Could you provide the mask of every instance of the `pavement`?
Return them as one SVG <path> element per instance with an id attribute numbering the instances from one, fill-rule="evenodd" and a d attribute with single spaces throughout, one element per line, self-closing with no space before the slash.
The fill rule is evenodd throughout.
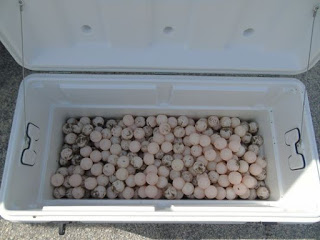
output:
<path id="1" fill-rule="evenodd" d="M 38 224 L 12 223 L 5 220 L 0 217 L 0 239 L 108 239 L 240 239 L 320 239 L 320 223 L 312 224 L 289 224 L 263 225 L 259 223 L 237 224 L 226 224 L 222 225 L 216 224 L 95 224 L 73 223 L 67 225 L 65 236 L 58 236 L 58 225 L 53 223 Z M 0 178 L 1 180 L 4 166 L 7 147 L 19 85 L 22 79 L 22 72 L 21 67 L 14 60 L 0 42 Z M 319 153 L 320 137 L 320 62 L 309 71 L 308 75 L 304 74 L 294 76 L 303 81 L 307 88 L 316 136 Z"/>

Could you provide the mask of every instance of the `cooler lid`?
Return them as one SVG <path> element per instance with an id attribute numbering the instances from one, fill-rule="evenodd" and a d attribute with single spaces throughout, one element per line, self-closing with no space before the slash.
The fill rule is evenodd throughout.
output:
<path id="1" fill-rule="evenodd" d="M 313 10 L 320 0 L 303 1 L 299 0 L 207 0 L 82 0 L 25 0 L 21 14 L 22 29 L 20 23 L 20 9 L 18 0 L 1 0 L 0 5 L 0 39 L 10 52 L 17 62 L 21 65 L 23 55 L 25 67 L 32 70 L 67 71 L 130 71 L 149 72 L 153 71 L 180 72 L 241 73 L 288 74 L 297 74 L 307 70 L 313 19 Z M 313 39 L 310 57 L 310 68 L 320 59 L 320 16 L 315 17 Z M 23 54 L 21 40 L 21 28 L 23 33 Z"/>

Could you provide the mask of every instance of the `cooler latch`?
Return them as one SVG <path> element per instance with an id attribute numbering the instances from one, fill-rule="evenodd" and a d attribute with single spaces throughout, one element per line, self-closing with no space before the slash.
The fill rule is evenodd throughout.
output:
<path id="1" fill-rule="evenodd" d="M 288 147 L 290 147 L 291 151 L 291 153 L 288 159 L 289 166 L 291 170 L 296 170 L 303 169 L 305 166 L 305 161 L 304 156 L 300 153 L 298 151 L 298 144 L 300 141 L 300 132 L 298 128 L 295 128 L 285 133 L 285 142 Z"/>

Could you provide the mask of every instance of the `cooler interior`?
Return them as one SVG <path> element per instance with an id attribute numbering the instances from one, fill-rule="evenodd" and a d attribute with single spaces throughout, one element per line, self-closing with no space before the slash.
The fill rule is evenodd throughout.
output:
<path id="1" fill-rule="evenodd" d="M 301 126 L 304 86 L 300 81 L 293 79 L 221 77 L 131 75 L 50 75 L 34 74 L 27 77 L 21 85 L 12 130 L 4 174 L 2 204 L 6 211 L 32 211 L 40 212 L 52 206 L 76 206 L 80 207 L 97 206 L 135 206 L 151 208 L 155 211 L 174 206 L 201 207 L 248 207 L 257 208 L 266 206 L 287 211 L 313 212 L 318 211 L 318 201 L 320 194 L 318 164 L 319 160 L 317 154 L 308 102 L 306 101 L 301 150 L 305 160 L 305 167 L 297 170 L 290 169 L 288 159 L 292 149 L 285 144 L 285 133 Z M 271 195 L 268 201 L 256 200 L 183 200 L 99 200 L 91 199 L 83 200 L 63 199 L 57 200 L 53 198 L 50 177 L 58 167 L 59 154 L 63 141 L 62 126 L 68 117 L 101 116 L 108 118 L 120 118 L 125 114 L 132 114 L 138 116 L 165 114 L 174 116 L 185 115 L 197 118 L 213 115 L 224 116 L 236 116 L 246 120 L 256 120 L 260 127 L 259 133 L 264 137 L 264 154 L 268 163 L 266 184 L 270 189 Z M 36 151 L 37 158 L 33 167 L 21 164 L 21 155 L 24 148 L 24 106 L 27 122 L 38 126 L 40 134 Z"/>

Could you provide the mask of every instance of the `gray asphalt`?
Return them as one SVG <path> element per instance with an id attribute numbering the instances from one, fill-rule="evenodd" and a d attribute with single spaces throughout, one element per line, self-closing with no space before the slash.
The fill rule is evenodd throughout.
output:
<path id="1" fill-rule="evenodd" d="M 231 239 L 237 239 L 241 238 L 250 239 L 320 239 L 320 223 L 306 225 L 298 224 L 285 225 L 281 224 L 265 226 L 258 223 L 241 225 L 227 224 L 223 225 L 213 224 L 208 225 L 204 224 L 115 224 L 91 224 L 73 223 L 68 225 L 64 236 L 58 236 L 58 225 L 53 223 L 41 224 L 34 224 L 12 223 L 0 218 L 0 239 Z M 22 79 L 21 67 L 16 63 L 0 42 L 0 180 L 2 176 L 6 153 L 16 100 L 19 85 Z M 296 77 L 304 82 L 307 88 L 319 152 L 320 141 L 320 128 L 319 124 L 320 114 L 320 62 L 316 66 L 311 69 L 307 77 L 303 74 Z"/>

